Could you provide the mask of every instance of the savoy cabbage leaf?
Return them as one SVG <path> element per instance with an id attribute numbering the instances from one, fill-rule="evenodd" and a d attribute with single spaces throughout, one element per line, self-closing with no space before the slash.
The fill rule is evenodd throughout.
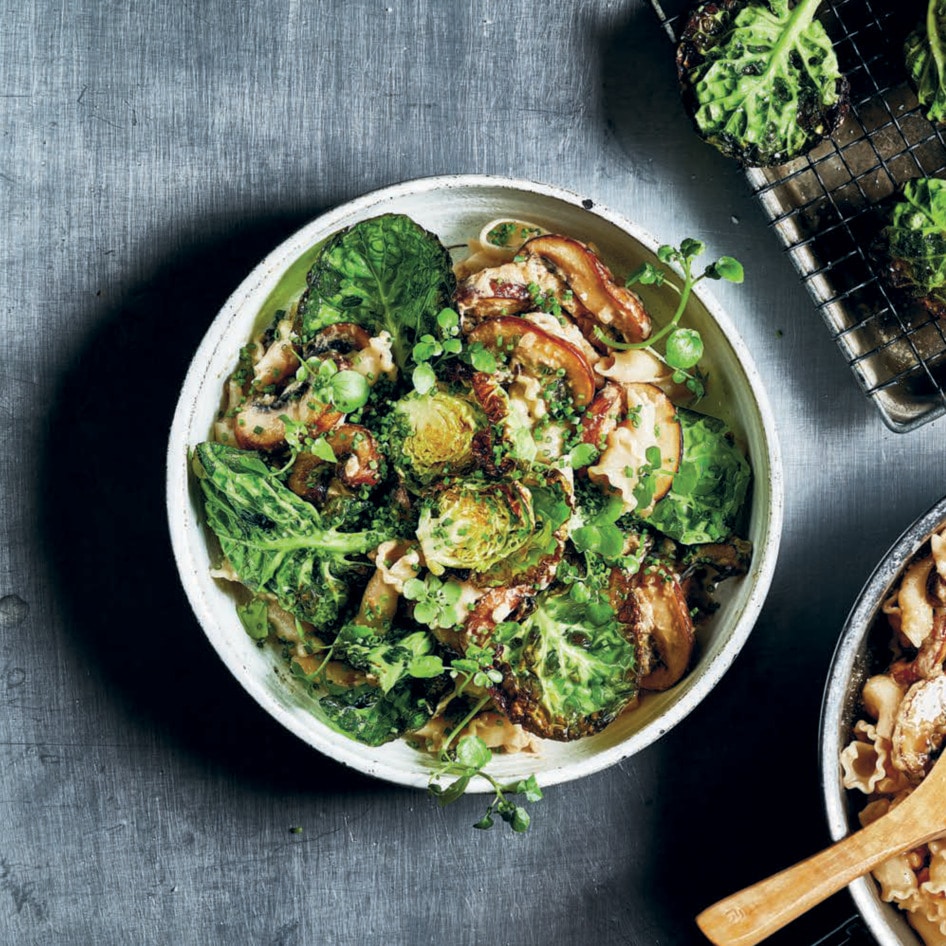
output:
<path id="1" fill-rule="evenodd" d="M 832 42 L 815 13 L 820 0 L 801 0 L 792 7 L 790 0 L 720 0 L 703 3 L 688 21 L 678 52 L 678 69 L 687 104 L 700 135 L 724 153 L 749 166 L 766 166 L 784 163 L 807 152 L 837 127 L 847 108 L 847 82 L 840 72 Z"/>
<path id="2" fill-rule="evenodd" d="M 937 311 L 946 306 L 946 181 L 933 178 L 918 178 L 907 182 L 904 187 L 902 199 L 894 204 L 889 225 L 884 230 L 882 236 L 889 257 L 891 282 Z"/>
<path id="3" fill-rule="evenodd" d="M 497 640 L 501 645 L 498 666 L 503 678 L 494 695 L 509 718 L 531 732 L 549 739 L 570 740 L 602 730 L 637 694 L 636 651 L 605 594 L 580 585 L 577 591 L 559 588 L 537 594 L 533 610 L 519 622 L 508 621 L 497 625 Z"/>
<path id="4" fill-rule="evenodd" d="M 204 495 L 206 521 L 218 538 L 223 553 L 243 584 L 253 591 L 270 593 L 291 614 L 322 627 L 336 623 L 352 592 L 352 578 L 361 573 L 363 557 L 391 535 L 378 528 L 349 532 L 327 522 L 317 509 L 287 488 L 254 451 L 244 451 L 221 443 L 207 442 L 196 446 L 192 465 Z"/>
<path id="5" fill-rule="evenodd" d="M 670 491 L 657 503 L 647 519 L 648 523 L 682 544 L 712 543 L 726 540 L 734 531 L 751 482 L 751 470 L 748 462 L 722 420 L 678 407 L 677 416 L 681 426 L 684 446 L 679 468 L 674 476 Z"/>
<path id="6" fill-rule="evenodd" d="M 926 18 L 907 38 L 904 51 L 907 70 L 916 90 L 919 102 L 926 110 L 927 119 L 935 123 L 946 124 L 946 2 L 942 0 L 929 0 Z"/>
<path id="7" fill-rule="evenodd" d="M 438 313 L 449 303 L 455 284 L 449 253 L 437 238 L 405 215 L 387 214 L 362 221 L 335 234 L 326 244 L 307 276 L 307 289 L 299 303 L 298 319 L 301 338 L 308 338 L 321 328 L 340 322 L 355 322 L 374 336 L 386 330 L 392 336 L 392 351 L 398 367 L 403 370 L 410 360 L 413 346 L 424 334 L 436 334 Z"/>

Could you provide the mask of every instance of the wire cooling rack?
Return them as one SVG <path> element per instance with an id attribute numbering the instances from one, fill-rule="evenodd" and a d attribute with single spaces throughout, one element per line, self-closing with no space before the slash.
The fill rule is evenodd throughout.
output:
<path id="1" fill-rule="evenodd" d="M 936 319 L 919 306 L 905 304 L 886 287 L 870 249 L 885 222 L 890 198 L 912 177 L 940 175 L 946 168 L 946 147 L 942 134 L 927 121 L 906 78 L 903 53 L 905 35 L 920 19 L 927 3 L 916 0 L 825 0 L 818 13 L 833 41 L 840 65 L 851 84 L 851 111 L 835 135 L 806 156 L 776 168 L 746 170 L 747 179 L 864 392 L 878 408 L 887 426 L 898 433 L 912 430 L 946 413 L 946 320 Z M 697 0 L 650 0 L 671 41 Z"/>

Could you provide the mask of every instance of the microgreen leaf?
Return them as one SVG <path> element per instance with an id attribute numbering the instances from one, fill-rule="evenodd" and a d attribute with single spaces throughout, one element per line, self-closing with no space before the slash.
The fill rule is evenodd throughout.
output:
<path id="1" fill-rule="evenodd" d="M 412 374 L 412 382 L 415 390 L 420 394 L 425 394 L 431 390 L 436 384 L 436 375 L 432 367 L 425 362 L 415 367 Z"/>
<path id="2" fill-rule="evenodd" d="M 694 366 L 698 363 L 704 352 L 703 342 L 699 332 L 695 329 L 679 328 L 671 332 L 667 339 L 665 356 L 667 364 L 671 367 L 676 369 L 685 370 Z"/>
<path id="3" fill-rule="evenodd" d="M 328 442 L 325 437 L 320 437 L 312 442 L 310 449 L 313 455 L 327 462 L 334 463 L 338 460 L 333 448 Z"/>
<path id="4" fill-rule="evenodd" d="M 351 413 L 365 406 L 369 398 L 370 388 L 366 378 L 358 372 L 346 369 L 335 373 L 329 382 L 331 402 L 340 411 L 344 413 Z"/>
<path id="5" fill-rule="evenodd" d="M 569 458 L 570 466 L 574 469 L 580 469 L 588 466 L 596 460 L 599 454 L 598 449 L 591 444 L 581 443 L 572 448 L 569 454 Z"/>
<path id="6" fill-rule="evenodd" d="M 740 284 L 744 281 L 744 269 L 741 263 L 737 260 L 728 256 L 724 256 L 719 258 L 716 262 L 708 266 L 704 274 L 709 278 L 714 279 L 722 279 L 733 283 Z"/>
<path id="7" fill-rule="evenodd" d="M 492 753 L 483 740 L 476 736 L 465 736 L 458 741 L 456 751 L 456 760 L 459 765 L 475 770 L 481 769 L 491 761 Z"/>

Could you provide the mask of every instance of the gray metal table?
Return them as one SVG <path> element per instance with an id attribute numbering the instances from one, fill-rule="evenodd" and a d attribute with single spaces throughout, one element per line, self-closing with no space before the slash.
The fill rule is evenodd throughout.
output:
<path id="1" fill-rule="evenodd" d="M 821 691 L 839 627 L 873 564 L 902 529 L 946 491 L 942 420 L 907 435 L 891 434 L 859 390 L 737 169 L 696 139 L 678 104 L 667 42 L 644 0 L 549 4 L 486 0 L 261 0 L 253 4 L 2 0 L 0 191 L 2 195 L 0 431 L 5 540 L 0 557 L 0 943 L 34 944 L 698 944 L 692 917 L 709 902 L 826 844 L 815 745 Z M 424 794 L 379 783 L 346 770 L 284 733 L 244 694 L 208 646 L 177 584 L 163 514 L 164 446 L 175 399 L 191 352 L 217 309 L 257 259 L 319 211 L 370 189 L 412 177 L 455 172 L 510 174 L 560 184 L 624 213 L 668 243 L 693 235 L 745 262 L 748 282 L 716 291 L 754 353 L 771 398 L 784 450 L 787 496 L 783 552 L 767 605 L 742 655 L 714 693 L 678 727 L 645 752 L 601 774 L 549 790 L 527 835 L 472 830 L 483 800 L 471 797 L 443 810 Z M 810 942 L 852 912 L 842 893 L 773 942 Z"/>

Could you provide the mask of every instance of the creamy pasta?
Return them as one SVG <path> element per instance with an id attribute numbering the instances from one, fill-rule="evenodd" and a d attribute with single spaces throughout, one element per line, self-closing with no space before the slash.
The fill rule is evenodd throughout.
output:
<path id="1" fill-rule="evenodd" d="M 907 566 L 896 586 L 883 604 L 877 630 L 889 630 L 892 659 L 884 672 L 872 676 L 863 684 L 860 715 L 840 758 L 843 786 L 867 797 L 859 816 L 864 827 L 906 798 L 927 774 L 946 736 L 946 528 L 934 535 Z M 946 945 L 946 837 L 887 860 L 872 872 L 883 900 L 897 905 L 927 946 Z"/>

